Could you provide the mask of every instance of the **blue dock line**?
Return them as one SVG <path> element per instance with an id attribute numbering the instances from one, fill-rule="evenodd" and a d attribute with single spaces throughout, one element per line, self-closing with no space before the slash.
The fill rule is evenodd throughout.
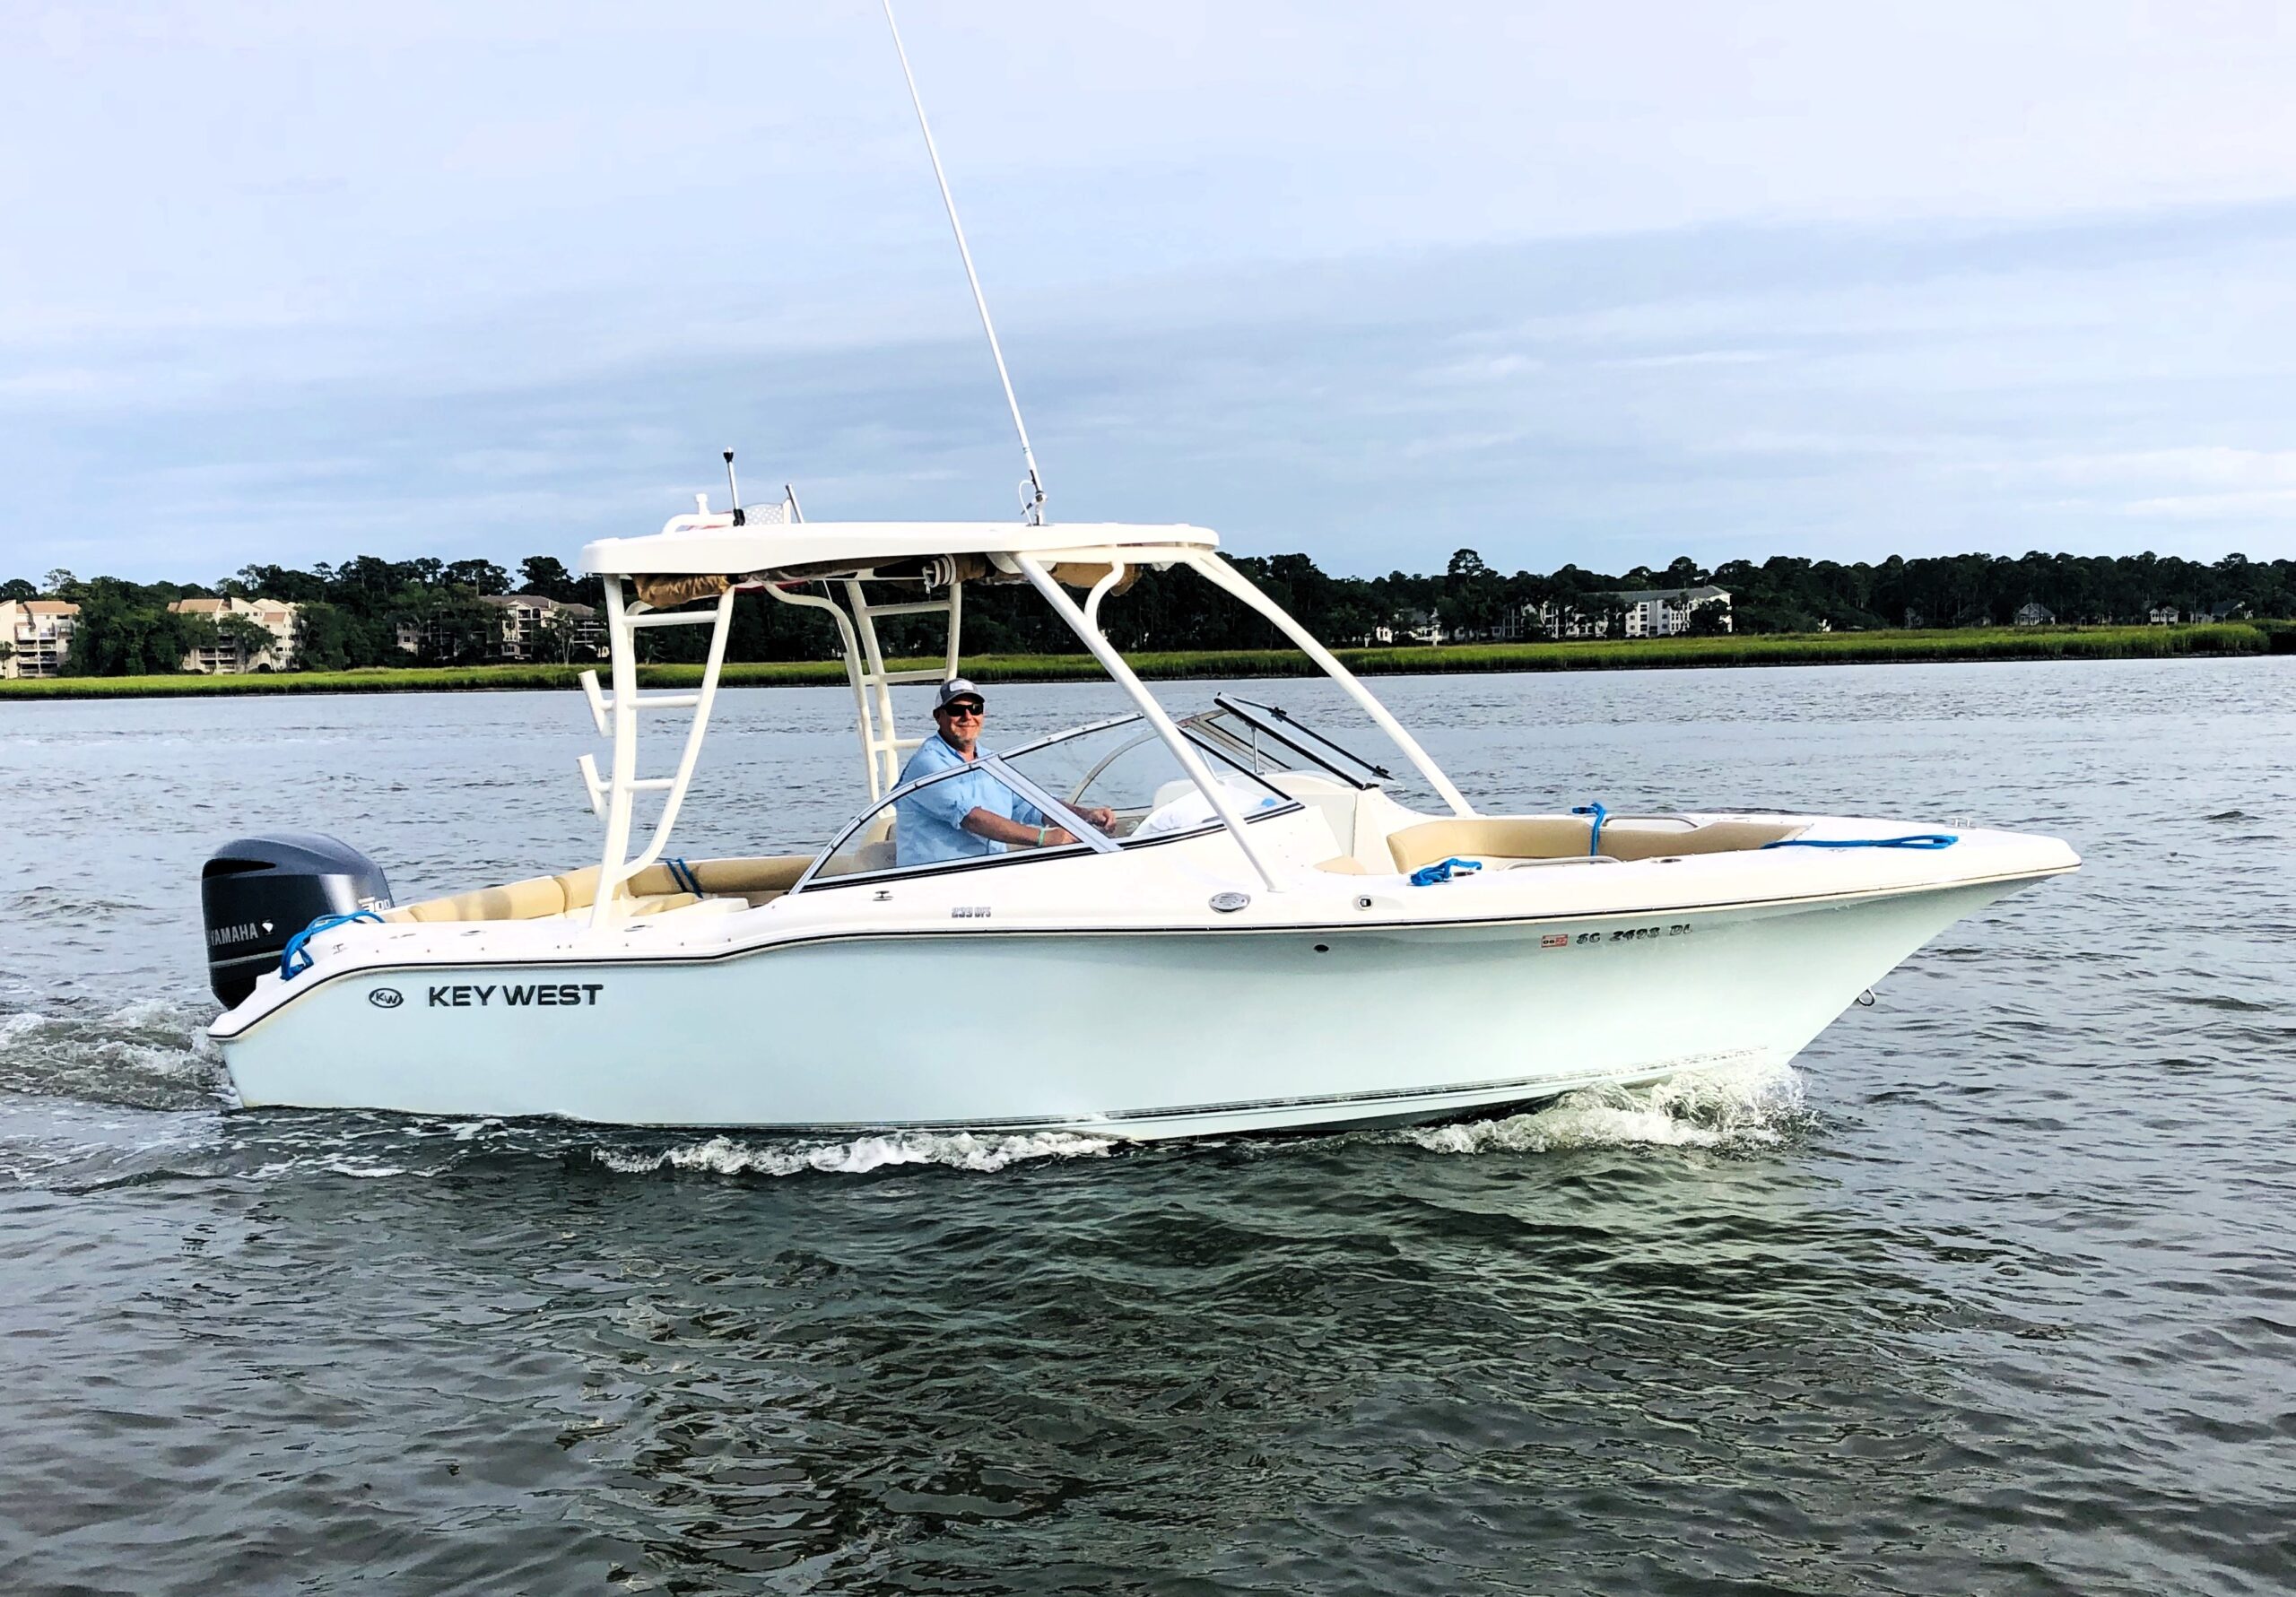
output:
<path id="1" fill-rule="evenodd" d="M 1455 856 L 1423 866 L 1411 873 L 1409 880 L 1410 885 L 1422 887 L 1449 881 L 1456 875 L 1465 875 L 1482 869 L 1482 862 Z"/>
<path id="2" fill-rule="evenodd" d="M 314 935 L 355 922 L 368 921 L 382 924 L 382 916 L 372 910 L 362 909 L 346 914 L 333 914 L 317 917 L 289 939 L 283 951 L 280 970 L 281 979 L 289 981 L 311 967 L 313 960 L 304 946 Z"/>
<path id="3" fill-rule="evenodd" d="M 1956 834 L 1931 833 L 1908 835 L 1891 838 L 1831 839 L 1794 838 L 1776 840 L 1761 846 L 1764 850 L 1793 846 L 1839 849 L 1859 848 L 1900 848 L 1932 850 L 1951 846 L 1959 840 Z"/>
<path id="4" fill-rule="evenodd" d="M 1587 853 L 1590 858 L 1599 853 L 1600 834 L 1607 814 L 1605 806 L 1598 802 L 1584 806 L 1574 807 L 1570 812 L 1574 815 L 1591 815 L 1593 820 Z"/>
<path id="5" fill-rule="evenodd" d="M 692 893 L 696 897 L 704 896 L 700 886 L 683 858 L 673 858 L 665 862 L 674 881 L 682 890 Z"/>

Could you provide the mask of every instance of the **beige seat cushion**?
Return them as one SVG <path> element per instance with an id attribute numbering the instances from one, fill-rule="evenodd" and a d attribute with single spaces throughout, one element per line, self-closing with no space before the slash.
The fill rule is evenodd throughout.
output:
<path id="1" fill-rule="evenodd" d="M 1743 821 L 1715 821 L 1683 829 L 1675 829 L 1644 830 L 1634 829 L 1605 827 L 1600 853 L 1621 861 L 1754 850 L 1796 835 L 1807 829 L 1804 824 Z"/>
<path id="2" fill-rule="evenodd" d="M 598 867 L 593 866 L 555 876 L 539 877 L 397 907 L 385 913 L 386 921 L 429 923 L 536 919 L 589 907 L 595 902 Z M 693 880 L 709 895 L 742 895 L 756 904 L 787 891 L 811 862 L 811 856 L 799 855 L 685 862 Z M 633 914 L 652 913 L 696 902 L 697 896 L 685 890 L 669 866 L 657 864 L 637 873 L 629 882 Z"/>
<path id="3" fill-rule="evenodd" d="M 793 886 L 812 861 L 810 854 L 687 862 L 689 870 L 704 892 L 715 894 L 782 892 Z"/>
<path id="4" fill-rule="evenodd" d="M 1398 872 L 1407 873 L 1447 858 L 1510 859 L 1553 858 L 1587 852 L 1588 822 L 1577 817 L 1483 817 L 1431 820 L 1396 830 L 1387 840 Z"/>
<path id="5" fill-rule="evenodd" d="M 639 897 L 631 900 L 628 914 L 633 917 L 655 915 L 701 902 L 700 897 L 686 891 Z"/>
<path id="6" fill-rule="evenodd" d="M 1406 873 L 1448 857 L 1506 860 L 1558 859 L 1587 854 L 1591 820 L 1574 816 L 1483 817 L 1431 820 L 1399 829 L 1387 838 L 1398 871 Z M 1613 823 L 1603 829 L 1599 855 L 1622 861 L 1754 849 L 1796 834 L 1805 828 L 1796 823 L 1717 821 L 1687 828 L 1671 827 L 1645 829 Z"/>
<path id="7" fill-rule="evenodd" d="M 568 907 L 561 877 L 539 877 L 399 907 L 386 914 L 386 920 L 407 920 L 423 923 L 532 919 L 563 913 Z"/>

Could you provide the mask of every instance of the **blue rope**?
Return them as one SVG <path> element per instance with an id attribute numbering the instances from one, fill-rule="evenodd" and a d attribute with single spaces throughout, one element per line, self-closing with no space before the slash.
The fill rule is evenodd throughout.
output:
<path id="1" fill-rule="evenodd" d="M 1586 806 L 1574 807 L 1570 813 L 1576 815 L 1591 815 L 1593 820 L 1587 853 L 1590 857 L 1598 854 L 1600 835 L 1607 813 L 1605 806 L 1597 802 Z"/>
<path id="2" fill-rule="evenodd" d="M 333 914 L 318 917 L 291 937 L 283 950 L 280 971 L 282 980 L 289 980 L 311 967 L 313 960 L 304 945 L 315 935 L 354 922 L 366 921 L 382 924 L 382 916 L 371 910 L 362 909 L 346 914 Z"/>
<path id="3" fill-rule="evenodd" d="M 1454 856 L 1422 867 L 1412 872 L 1408 881 L 1413 886 L 1434 885 L 1450 881 L 1456 876 L 1480 871 L 1483 862 Z"/>
<path id="4" fill-rule="evenodd" d="M 702 896 L 702 890 L 697 879 L 683 858 L 673 858 L 666 862 L 674 881 L 683 890 L 690 892 L 698 897 Z"/>
<path id="5" fill-rule="evenodd" d="M 1789 838 L 1773 841 L 1761 846 L 1765 849 L 1796 846 L 1838 849 L 1860 848 L 1900 848 L 1927 850 L 1940 849 L 1952 846 L 1959 839 L 1955 834 L 1931 833 L 1909 835 L 1885 838 L 1839 839 Z"/>

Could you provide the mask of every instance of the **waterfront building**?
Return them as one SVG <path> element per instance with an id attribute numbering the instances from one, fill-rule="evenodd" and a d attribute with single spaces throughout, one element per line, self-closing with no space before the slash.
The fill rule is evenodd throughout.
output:
<path id="1" fill-rule="evenodd" d="M 1721 631 L 1735 631 L 1731 594 L 1714 586 L 1657 590 L 1631 590 L 1585 595 L 1572 600 L 1547 601 L 1524 607 L 1521 616 L 1535 630 L 1555 639 L 1598 638 L 1611 636 L 1614 619 L 1622 636 L 1630 638 L 1675 636 L 1689 632 L 1693 613 L 1709 607 L 1718 607 Z"/>
<path id="2" fill-rule="evenodd" d="M 265 669 L 282 672 L 292 664 L 298 604 L 271 599 L 208 598 L 194 597 L 175 601 L 167 607 L 173 613 L 198 616 L 219 623 L 227 616 L 242 616 L 268 637 L 268 641 L 259 641 L 251 629 L 237 629 L 187 653 L 180 665 L 183 671 L 215 674 L 238 674 Z"/>
<path id="3" fill-rule="evenodd" d="M 1433 647 L 1452 639 L 1455 635 L 1447 633 L 1439 616 L 1425 609 L 1413 608 L 1397 611 L 1376 625 L 1359 640 L 1365 647 L 1393 645 L 1401 642 Z"/>
<path id="4" fill-rule="evenodd" d="M 1523 614 L 1535 624 L 1536 629 L 1552 639 L 1572 639 L 1606 638 L 1610 631 L 1611 617 L 1599 597 L 1591 597 L 1585 607 L 1577 603 L 1548 601 L 1525 607 Z"/>
<path id="5" fill-rule="evenodd" d="M 1690 632 L 1694 612 L 1718 606 L 1720 631 L 1734 631 L 1731 595 L 1725 590 L 1710 586 L 1656 590 L 1628 590 L 1606 595 L 1624 608 L 1623 635 L 1629 638 L 1676 636 Z"/>
<path id="6" fill-rule="evenodd" d="M 483 602 L 502 611 L 499 658 L 510 661 L 593 660 L 604 657 L 605 633 L 594 607 L 528 593 L 485 597 Z"/>
<path id="7" fill-rule="evenodd" d="M 526 594 L 480 596 L 477 602 L 491 612 L 478 627 L 480 655 L 488 661 L 509 662 L 593 660 L 604 657 L 604 631 L 595 607 Z M 462 639 L 469 635 L 470 624 L 465 618 L 430 616 L 397 621 L 396 628 L 396 647 L 406 653 L 448 656 L 457 654 Z"/>
<path id="8" fill-rule="evenodd" d="M 7 646 L 9 652 L 0 661 L 0 678 L 53 677 L 61 673 L 80 607 L 65 600 L 37 599 L 0 602 L 0 643 Z"/>
<path id="9" fill-rule="evenodd" d="M 2037 602 L 2027 602 L 2013 613 L 2013 624 L 2019 627 L 2035 627 L 2054 624 L 2056 618 L 2052 611 Z"/>

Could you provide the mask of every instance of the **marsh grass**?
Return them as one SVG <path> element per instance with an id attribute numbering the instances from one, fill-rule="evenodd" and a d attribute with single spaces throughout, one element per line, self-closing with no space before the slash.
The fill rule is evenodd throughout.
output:
<path id="1" fill-rule="evenodd" d="M 2010 660 L 2092 660 L 2253 655 L 2289 650 L 2296 634 L 2283 623 L 2226 622 L 2173 627 L 2140 626 L 1850 632 L 1335 650 L 1349 668 L 1364 675 Z M 345 672 L 0 680 L 0 699 L 351 692 L 552 690 L 575 687 L 581 666 L 536 664 L 439 668 L 377 668 Z M 1289 650 L 1270 650 L 1146 652 L 1126 656 L 1142 677 L 1162 679 L 1317 675 L 1305 657 Z M 966 656 L 966 674 L 1003 681 L 1098 681 L 1100 670 L 1089 655 L 995 655 Z M 722 678 L 726 686 L 826 685 L 846 681 L 840 662 L 728 663 Z M 699 665 L 641 667 L 641 681 L 651 686 L 687 685 L 700 680 Z M 891 661 L 896 668 L 922 668 L 933 660 Z"/>

